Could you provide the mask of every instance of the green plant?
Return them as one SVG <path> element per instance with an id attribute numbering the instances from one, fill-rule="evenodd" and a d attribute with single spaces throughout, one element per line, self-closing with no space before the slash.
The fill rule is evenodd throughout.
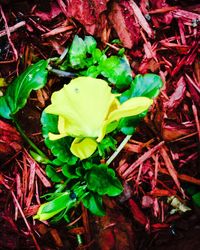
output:
<path id="1" fill-rule="evenodd" d="M 47 60 L 42 60 L 31 66 L 8 86 L 4 96 L 0 98 L 0 116 L 13 121 L 23 136 L 32 148 L 31 155 L 39 162 L 46 164 L 46 174 L 55 184 L 55 191 L 45 196 L 47 202 L 41 205 L 35 218 L 42 220 L 50 219 L 55 223 L 63 218 L 68 221 L 68 211 L 75 207 L 81 202 L 95 215 L 104 215 L 102 195 L 115 196 L 122 192 L 123 188 L 113 169 L 108 166 L 111 161 L 110 154 L 117 149 L 116 134 L 120 132 L 129 135 L 133 133 L 140 120 L 145 116 L 152 101 L 159 93 L 162 83 L 160 77 L 154 74 L 139 75 L 132 79 L 132 72 L 128 61 L 122 49 L 117 55 L 107 56 L 108 47 L 102 51 L 98 48 L 96 40 L 92 36 L 87 36 L 83 39 L 75 36 L 64 61 L 57 58 Z M 50 160 L 26 135 L 17 121 L 16 114 L 25 105 L 31 90 L 36 90 L 44 86 L 47 80 L 48 70 L 67 76 L 79 76 L 52 95 L 51 103 L 41 114 L 42 132 L 46 146 L 50 149 L 54 159 Z M 108 159 L 106 164 L 100 164 L 102 158 Z"/>

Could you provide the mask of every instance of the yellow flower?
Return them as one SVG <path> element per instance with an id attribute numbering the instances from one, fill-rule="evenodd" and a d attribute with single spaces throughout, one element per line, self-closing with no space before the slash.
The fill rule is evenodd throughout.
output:
<path id="1" fill-rule="evenodd" d="M 75 138 L 70 148 L 71 152 L 82 160 L 92 155 L 95 151 L 99 142 L 104 138 L 105 134 L 113 131 L 116 127 L 118 121 L 122 118 L 137 115 L 148 109 L 152 103 L 151 99 L 144 97 L 138 97 L 132 98 L 122 104 L 121 105 L 116 97 L 117 95 L 111 93 L 111 89 L 108 85 L 106 81 L 89 77 L 79 77 L 72 80 L 69 84 L 64 86 L 61 90 L 54 92 L 51 99 L 52 103 L 45 110 L 45 112 L 59 116 L 58 121 L 58 128 L 59 134 L 55 134 L 49 133 L 49 138 L 52 140 L 56 140 L 67 136 L 71 136 Z"/>

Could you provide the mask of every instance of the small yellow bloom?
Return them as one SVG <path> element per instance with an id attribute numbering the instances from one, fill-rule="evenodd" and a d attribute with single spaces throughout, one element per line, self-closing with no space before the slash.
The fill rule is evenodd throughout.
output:
<path id="1" fill-rule="evenodd" d="M 49 138 L 52 140 L 56 140 L 67 136 L 71 136 L 75 138 L 70 148 L 71 152 L 82 160 L 92 155 L 95 151 L 97 147 L 97 143 L 103 139 L 106 133 L 113 131 L 117 127 L 117 122 L 122 118 L 137 115 L 148 109 L 152 103 L 151 99 L 144 97 L 138 97 L 132 98 L 122 104 L 120 104 L 115 94 L 111 94 L 111 90 L 106 81 L 89 77 L 79 77 L 72 80 L 69 84 L 64 86 L 61 90 L 54 92 L 51 99 L 52 103 L 45 110 L 46 113 L 54 114 L 59 116 L 58 121 L 58 130 L 60 134 L 49 134 Z"/>

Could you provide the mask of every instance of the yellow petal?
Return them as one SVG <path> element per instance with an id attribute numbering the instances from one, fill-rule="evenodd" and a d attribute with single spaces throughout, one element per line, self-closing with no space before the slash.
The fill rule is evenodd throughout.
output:
<path id="1" fill-rule="evenodd" d="M 50 132 L 49 134 L 48 132 L 49 139 L 52 140 L 57 140 L 63 138 L 67 136 L 66 134 L 54 134 Z"/>
<path id="2" fill-rule="evenodd" d="M 99 79 L 95 79 L 90 77 L 79 77 L 72 80 L 69 84 L 64 86 L 60 91 L 55 92 L 52 96 L 52 104 L 45 109 L 45 112 L 62 116 L 65 120 L 65 131 L 70 135 L 76 137 L 98 137 L 102 126 L 104 121 L 108 115 L 109 110 L 115 99 L 115 95 L 111 93 L 111 89 L 105 81 Z M 59 133 L 60 132 L 61 127 L 59 127 Z"/>
<path id="3" fill-rule="evenodd" d="M 49 219 L 64 209 L 57 210 L 52 212 L 47 213 L 43 213 L 42 211 L 47 204 L 48 206 L 48 203 L 46 203 L 42 204 L 39 208 L 39 209 L 37 213 L 37 214 L 32 218 L 37 219 L 41 221 L 44 221 Z"/>
<path id="4" fill-rule="evenodd" d="M 108 115 L 113 111 L 119 108 L 120 107 L 120 103 L 117 98 L 114 98 L 114 99 L 110 106 L 108 113 Z M 115 97 L 117 96 L 116 94 Z"/>
<path id="5" fill-rule="evenodd" d="M 107 121 L 109 120 L 105 121 L 101 129 L 101 133 L 100 133 L 98 138 L 96 140 L 97 142 L 101 142 L 101 141 L 107 133 L 109 133 L 113 131 L 117 128 L 118 124 L 118 122 L 114 122 L 116 121 L 110 123 Z"/>
<path id="6" fill-rule="evenodd" d="M 62 138 L 68 136 L 67 132 L 66 131 L 66 120 L 61 116 L 59 116 L 58 121 L 58 129 L 60 133 L 58 134 L 50 133 L 52 132 L 48 133 L 48 135 L 50 140 L 57 140 Z"/>
<path id="7" fill-rule="evenodd" d="M 66 133 L 67 129 L 67 120 L 61 116 L 59 116 L 58 119 L 58 130 L 60 133 L 61 134 L 66 134 L 67 132 Z"/>
<path id="8" fill-rule="evenodd" d="M 149 106 L 154 102 L 150 99 L 145 97 L 134 97 L 123 103 L 119 106 L 119 108 L 111 112 L 108 117 L 107 124 L 113 122 L 113 121 L 117 121 L 122 118 L 137 115 L 143 112 L 149 108 Z"/>
<path id="9" fill-rule="evenodd" d="M 88 138 L 81 139 L 77 138 L 75 138 L 71 145 L 71 147 L 70 149 L 72 153 L 73 154 L 78 157 L 82 160 L 87 158 L 91 156 L 95 151 L 97 147 L 97 144 L 95 140 Z"/>
<path id="10" fill-rule="evenodd" d="M 97 139 L 97 142 L 100 142 L 104 137 L 106 133 L 110 133 L 111 132 L 117 127 L 117 123 L 113 123 L 110 127 L 107 121 L 107 117 L 108 118 L 107 116 L 103 123 L 101 127 L 100 132 Z M 119 103 L 118 99 L 115 98 L 111 104 L 108 112 L 108 117 L 109 115 L 109 114 L 120 107 L 120 103 Z M 115 96 L 117 96 L 116 94 Z"/>

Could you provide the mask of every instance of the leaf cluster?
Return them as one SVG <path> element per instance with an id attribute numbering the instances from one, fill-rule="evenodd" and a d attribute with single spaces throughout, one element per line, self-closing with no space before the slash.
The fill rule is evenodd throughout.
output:
<path id="1" fill-rule="evenodd" d="M 110 153 L 116 149 L 117 141 L 113 138 L 114 134 L 120 131 L 126 134 L 132 134 L 140 121 L 146 115 L 147 111 L 135 116 L 121 119 L 116 130 L 112 134 L 106 135 L 104 139 L 98 144 L 98 150 L 88 159 L 81 161 L 71 153 L 70 148 L 73 138 L 68 136 L 54 141 L 50 140 L 48 136 L 50 132 L 54 134 L 58 134 L 58 116 L 43 112 L 41 117 L 42 129 L 45 145 L 49 148 L 53 156 L 53 160 L 50 160 L 36 148 L 32 155 L 38 161 L 46 165 L 46 174 L 55 184 L 57 188 L 54 193 L 46 195 L 48 202 L 42 205 L 40 211 L 43 218 L 49 218 L 54 217 L 54 222 L 58 221 L 62 218 L 68 219 L 67 213 L 70 208 L 74 207 L 80 202 L 94 214 L 101 216 L 105 214 L 103 207 L 102 195 L 115 196 L 121 193 L 123 188 L 114 171 L 105 164 L 99 164 L 100 160 L 107 157 Z M 138 75 L 133 79 L 132 76 L 132 71 L 128 61 L 124 54 L 124 50 L 120 50 L 117 55 L 107 56 L 106 49 L 102 51 L 97 46 L 96 40 L 91 36 L 87 36 L 83 39 L 76 35 L 68 51 L 66 58 L 59 67 L 64 71 L 70 71 L 78 75 L 104 78 L 110 85 L 115 93 L 120 94 L 119 101 L 122 103 L 133 97 L 142 96 L 154 98 L 158 95 L 162 84 L 160 77 L 154 74 Z M 15 121 L 15 115 L 26 103 L 31 91 L 44 87 L 47 81 L 48 69 L 47 71 L 48 61 L 42 60 L 29 67 L 8 86 L 5 95 L 0 98 L 0 116 Z M 24 136 L 31 145 L 33 144 L 29 139 Z"/>
<path id="2" fill-rule="evenodd" d="M 118 55 L 114 55 L 109 57 L 106 54 L 106 50 L 101 51 L 97 46 L 96 40 L 91 36 L 87 36 L 83 39 L 76 35 L 74 38 L 69 50 L 68 56 L 67 57 L 60 67 L 61 70 L 66 70 L 70 71 L 73 70 L 80 75 L 89 76 L 96 78 L 97 77 L 104 77 L 110 84 L 114 84 L 117 89 L 122 89 L 127 88 L 130 84 L 132 80 L 132 73 L 131 68 L 128 61 L 126 57 L 119 52 Z"/>
<path id="3" fill-rule="evenodd" d="M 42 125 L 42 132 L 45 139 L 45 144 L 51 151 L 55 158 L 51 163 L 46 166 L 46 175 L 50 178 L 52 182 L 59 183 L 64 182 L 68 179 L 67 189 L 73 190 L 75 192 L 73 188 L 74 183 L 81 183 L 86 185 L 86 189 L 82 195 L 79 199 L 91 212 L 97 215 L 103 215 L 104 211 L 102 203 L 102 195 L 114 196 L 119 195 L 122 191 L 122 186 L 115 174 L 115 171 L 110 168 L 106 165 L 98 165 L 100 158 L 98 153 L 94 156 L 87 160 L 81 161 L 71 153 L 69 149 L 72 141 L 72 137 L 65 137 L 61 139 L 54 141 L 49 140 L 48 136 L 49 132 L 53 133 L 57 133 L 58 119 L 57 115 L 48 114 L 43 112 L 41 119 Z M 116 141 L 112 138 L 106 137 L 99 146 L 99 149 L 103 155 L 106 155 L 106 152 L 110 152 L 110 150 L 115 148 Z"/>
<path id="4" fill-rule="evenodd" d="M 83 194 L 79 199 L 93 214 L 100 215 L 104 215 L 104 211 L 102 203 L 102 195 L 114 196 L 119 195 L 122 191 L 122 185 L 116 176 L 114 171 L 106 165 L 99 164 L 101 157 L 106 158 L 110 153 L 116 149 L 116 142 L 111 133 L 105 137 L 98 146 L 98 151 L 88 159 L 83 161 L 78 160 L 70 151 L 70 146 L 73 138 L 67 137 L 54 141 L 49 140 L 48 136 L 49 132 L 54 133 L 58 133 L 58 117 L 54 115 L 43 112 L 41 121 L 42 123 L 42 130 L 46 145 L 55 157 L 54 164 L 58 163 L 59 167 L 53 166 L 47 166 L 46 173 L 53 182 L 63 182 L 67 179 L 69 181 L 67 185 L 69 189 L 73 190 L 72 184 L 77 183 L 81 183 L 87 186 Z M 154 99 L 159 93 L 162 83 L 160 77 L 154 74 L 138 75 L 133 80 L 131 69 L 127 60 L 124 56 L 119 55 L 115 56 L 107 57 L 105 53 L 97 48 L 97 43 L 93 37 L 86 36 L 84 40 L 76 35 L 69 50 L 68 56 L 61 66 L 61 70 L 73 70 L 79 74 L 93 77 L 102 76 L 107 79 L 110 84 L 114 84 L 115 91 L 120 94 L 119 101 L 122 103 L 133 97 L 142 96 Z M 126 134 L 132 134 L 140 121 L 146 115 L 147 111 L 135 116 L 121 119 L 119 123 L 117 131 L 120 131 Z M 127 91 L 122 91 L 125 87 Z"/>

